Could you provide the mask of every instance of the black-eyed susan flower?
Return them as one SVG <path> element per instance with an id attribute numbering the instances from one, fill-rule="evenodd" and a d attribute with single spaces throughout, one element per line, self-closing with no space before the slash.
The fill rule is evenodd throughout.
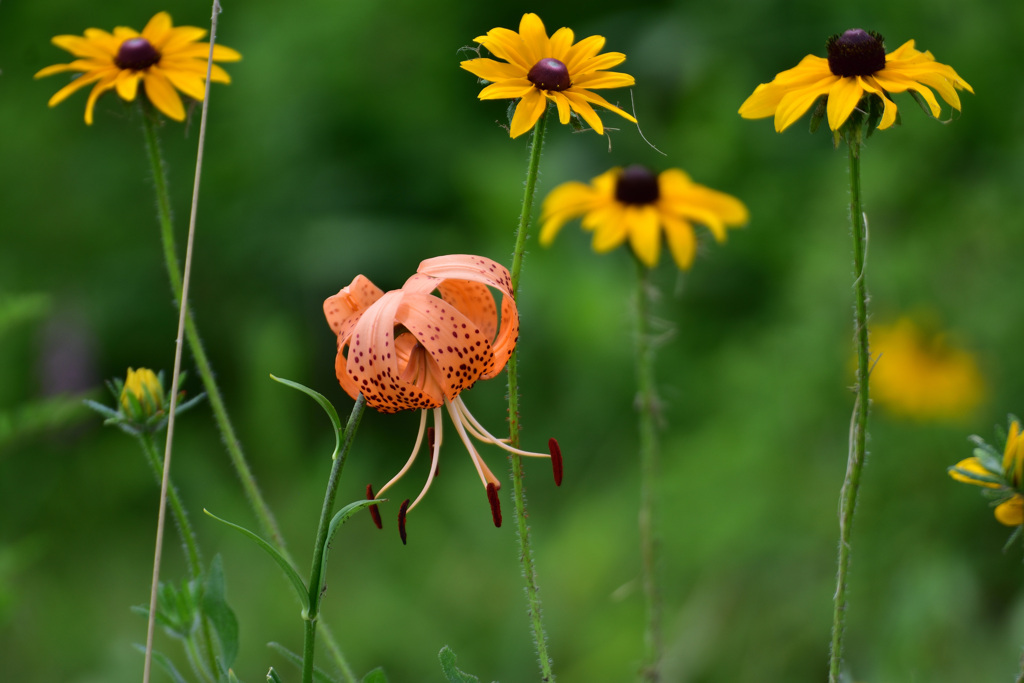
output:
<path id="1" fill-rule="evenodd" d="M 998 503 L 994 510 L 994 515 L 999 522 L 1007 526 L 1021 526 L 1024 522 L 1024 497 L 1021 493 L 1021 488 L 1024 483 L 1024 436 L 1018 419 L 1011 419 L 1010 427 L 1001 461 L 998 452 L 985 442 L 974 436 L 976 446 L 973 457 L 964 459 L 948 470 L 953 479 L 966 483 L 994 489 Z"/>
<path id="2" fill-rule="evenodd" d="M 399 510 L 399 529 L 404 544 L 406 515 L 423 499 L 436 475 L 443 433 L 441 407 L 445 407 L 486 489 L 495 526 L 502 524 L 498 494 L 501 484 L 477 452 L 470 437 L 520 455 L 551 458 L 556 482 L 560 484 L 562 464 L 557 442 L 549 441 L 550 455 L 516 449 L 489 433 L 472 415 L 459 395 L 480 380 L 495 377 L 505 366 L 518 340 L 519 320 L 508 270 L 488 258 L 466 255 L 452 255 L 425 260 L 401 289 L 385 293 L 362 275 L 323 303 L 326 319 L 337 337 L 336 375 L 343 389 L 354 398 L 361 392 L 369 406 L 387 414 L 410 409 L 422 411 L 417 438 L 407 464 L 374 496 L 370 488 L 367 496 L 377 498 L 404 476 L 415 460 L 426 435 L 432 460 L 426 484 L 412 503 L 405 499 Z M 501 293 L 500 315 L 490 288 Z M 434 428 L 426 431 L 428 411 L 432 411 Z"/>
<path id="3" fill-rule="evenodd" d="M 928 332 L 908 317 L 903 317 L 891 325 L 878 325 L 871 329 L 871 351 L 878 360 L 871 373 L 871 394 L 873 402 L 897 415 L 926 420 L 949 420 L 969 416 L 985 397 L 985 383 L 975 358 L 971 353 L 951 343 L 945 334 Z"/>
<path id="4" fill-rule="evenodd" d="M 592 105 L 599 105 L 635 123 L 635 118 L 591 90 L 632 86 L 635 82 L 633 77 L 624 73 L 604 71 L 622 63 L 627 57 L 619 52 L 599 53 L 606 43 L 603 36 L 591 36 L 574 43 L 574 32 L 568 28 L 560 28 L 549 38 L 541 19 L 536 14 L 528 13 L 522 17 L 518 33 L 507 28 L 495 28 L 473 40 L 504 62 L 483 57 L 461 62 L 460 67 L 491 83 L 478 94 L 479 99 L 520 99 L 510 125 L 510 136 L 515 138 L 529 131 L 536 123 L 551 101 L 556 105 L 561 124 L 569 123 L 571 112 L 575 112 L 600 135 L 605 131 L 602 122 Z"/>
<path id="5" fill-rule="evenodd" d="M 726 240 L 727 228 L 746 224 L 749 214 L 744 204 L 734 197 L 693 182 L 687 174 L 678 169 L 669 169 L 657 175 L 642 166 L 635 165 L 624 168 L 614 168 L 593 179 L 589 185 L 571 181 L 556 187 L 545 199 L 542 208 L 540 242 L 542 246 L 550 245 L 560 229 L 568 221 L 582 215 L 582 227 L 594 233 L 592 247 L 599 253 L 607 252 L 628 241 L 633 252 L 644 265 L 651 268 L 658 263 L 663 234 L 677 266 L 685 270 L 692 265 L 698 247 L 694 223 L 706 225 L 718 243 Z"/>
<path id="6" fill-rule="evenodd" d="M 914 47 L 915 41 L 911 39 L 891 53 L 886 55 L 881 35 L 852 28 L 841 35 L 832 36 L 827 43 L 827 59 L 809 54 L 794 68 L 779 73 L 771 82 L 759 85 L 739 109 L 740 115 L 747 120 L 775 116 L 775 129 L 781 132 L 797 120 L 821 98 L 827 98 L 827 118 L 830 129 L 836 131 L 843 125 L 864 97 L 878 97 L 884 107 L 877 128 L 886 129 L 896 121 L 897 107 L 889 98 L 889 94 L 910 91 L 924 100 L 934 118 L 940 117 L 941 108 L 932 91 L 936 91 L 950 106 L 960 111 L 961 105 L 957 90 L 974 91 L 950 66 L 937 62 L 929 51 L 921 52 Z"/>
<path id="7" fill-rule="evenodd" d="M 77 57 L 72 63 L 49 66 L 35 74 L 35 79 L 63 72 L 80 72 L 71 82 L 56 93 L 49 101 L 49 107 L 56 106 L 74 92 L 94 83 L 86 104 L 85 123 L 92 125 L 95 101 L 106 91 L 113 90 L 125 101 L 134 101 L 141 81 L 147 97 L 154 106 L 168 117 L 179 121 L 185 119 L 185 110 L 178 91 L 198 101 L 204 100 L 209 44 L 197 42 L 206 35 L 205 29 L 189 26 L 173 27 L 170 15 L 161 11 L 151 19 L 140 33 L 128 27 L 116 27 L 111 33 L 95 28 L 86 29 L 84 36 L 62 35 L 54 37 L 52 43 Z M 215 62 L 231 62 L 241 60 L 241 55 L 235 50 L 216 44 L 212 55 Z M 211 69 L 211 81 L 229 84 L 230 76 L 216 64 Z"/>

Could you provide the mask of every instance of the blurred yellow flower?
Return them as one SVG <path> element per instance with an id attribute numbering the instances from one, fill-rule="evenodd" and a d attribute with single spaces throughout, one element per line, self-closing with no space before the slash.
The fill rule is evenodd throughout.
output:
<path id="1" fill-rule="evenodd" d="M 775 130 L 781 132 L 797 120 L 821 97 L 827 98 L 827 118 L 830 129 L 836 131 L 843 125 L 865 95 L 879 97 L 884 108 L 878 128 L 886 129 L 896 121 L 897 107 L 888 97 L 888 93 L 901 93 L 909 90 L 925 100 L 933 117 L 939 117 L 941 110 L 932 89 L 956 110 L 962 109 L 956 89 L 974 91 L 950 66 L 936 62 L 931 53 L 916 50 L 911 39 L 891 53 L 885 53 L 882 37 L 876 33 L 852 28 L 841 35 L 832 36 L 827 43 L 827 58 L 808 55 L 794 68 L 779 73 L 771 82 L 759 85 L 738 110 L 742 118 L 757 119 L 775 115 Z"/>
<path id="2" fill-rule="evenodd" d="M 134 416 L 145 418 L 160 412 L 163 408 L 164 392 L 162 384 L 159 378 L 152 370 L 145 368 L 133 369 L 129 367 L 120 397 L 120 401 L 125 413 L 132 416 L 137 408 L 142 414 Z"/>
<path id="3" fill-rule="evenodd" d="M 623 73 L 603 71 L 624 62 L 626 55 L 617 52 L 598 54 L 606 42 L 603 36 L 590 36 L 574 44 L 574 32 L 568 28 L 560 28 L 549 38 L 541 20 L 536 14 L 528 13 L 522 17 L 518 33 L 506 28 L 496 28 L 474 39 L 504 63 L 486 57 L 462 61 L 460 67 L 491 83 L 478 94 L 479 99 L 520 99 L 511 122 L 510 135 L 515 138 L 532 129 L 550 102 L 555 102 L 561 124 L 569 123 L 571 111 L 575 112 L 600 135 L 604 132 L 602 121 L 591 105 L 598 104 L 636 124 L 634 117 L 590 90 L 633 86 L 635 82 L 632 76 Z"/>
<path id="4" fill-rule="evenodd" d="M 706 225 L 718 242 L 725 242 L 728 226 L 740 226 L 748 221 L 748 212 L 743 203 L 729 195 L 692 182 L 689 176 L 679 169 L 669 169 L 657 175 L 639 164 L 624 169 L 614 168 L 593 179 L 589 185 L 578 182 L 567 182 L 553 189 L 543 203 L 541 220 L 543 224 L 539 240 L 542 246 L 550 245 L 560 229 L 567 221 L 583 215 L 582 228 L 594 232 L 592 247 L 599 253 L 610 251 L 627 240 L 636 257 L 647 267 L 653 268 L 659 260 L 663 232 L 677 266 L 686 271 L 692 264 L 698 246 L 693 222 Z"/>
<path id="5" fill-rule="evenodd" d="M 949 470 L 950 476 L 958 481 L 989 488 L 1002 489 L 1010 495 L 995 508 L 994 515 L 999 522 L 1007 526 L 1019 526 L 1024 523 L 1024 497 L 1019 492 L 1024 476 L 1024 435 L 1019 422 L 1014 419 L 1011 423 L 1000 468 L 986 449 L 991 449 L 986 444 L 984 448 L 976 449 L 977 455 L 962 460 Z"/>
<path id="6" fill-rule="evenodd" d="M 188 26 L 173 27 L 170 15 L 161 11 L 151 19 L 140 33 L 128 27 L 116 27 L 111 33 L 95 28 L 86 29 L 84 36 L 62 35 L 52 38 L 53 43 L 78 58 L 70 63 L 46 67 L 35 74 L 35 79 L 62 72 L 82 72 L 49 100 L 49 107 L 56 106 L 74 92 L 95 82 L 86 104 L 85 122 L 91 126 L 96 99 L 105 92 L 114 89 L 123 100 L 135 100 L 140 80 L 148 98 L 156 108 L 172 119 L 180 121 L 185 118 L 185 110 L 178 91 L 198 101 L 204 100 L 209 44 L 197 42 L 207 34 L 204 29 Z M 213 61 L 234 62 L 242 58 L 235 50 L 220 45 L 214 45 Z M 213 64 L 210 77 L 213 82 L 230 83 L 230 77 L 222 68 Z"/>
<path id="7" fill-rule="evenodd" d="M 895 414 L 920 419 L 954 419 L 968 416 L 979 404 L 985 395 L 985 385 L 975 359 L 969 352 L 952 346 L 946 340 L 943 334 L 928 334 L 909 318 L 903 316 L 894 325 L 873 327 L 871 333 L 871 350 L 878 360 L 870 376 L 872 401 Z"/>

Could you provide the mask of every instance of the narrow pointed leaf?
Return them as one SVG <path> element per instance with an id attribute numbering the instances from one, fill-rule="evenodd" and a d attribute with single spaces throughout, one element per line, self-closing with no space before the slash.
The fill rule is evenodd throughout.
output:
<path id="1" fill-rule="evenodd" d="M 214 515 L 204 508 L 204 513 L 216 520 L 240 532 L 254 541 L 279 565 L 293 586 L 303 608 L 303 613 L 307 613 L 309 609 L 309 602 L 308 593 L 303 581 L 296 571 L 282 555 L 269 543 L 253 532 L 245 528 L 227 521 Z"/>
<path id="2" fill-rule="evenodd" d="M 203 612 L 213 626 L 220 643 L 222 666 L 229 669 L 233 666 L 238 651 L 239 639 L 239 631 L 237 617 L 226 601 L 226 590 L 222 559 L 218 553 L 213 559 L 207 574 L 206 583 L 202 604 Z"/>
<path id="3" fill-rule="evenodd" d="M 267 679 L 268 683 L 284 683 L 273 667 L 271 667 L 267 674 Z"/>
<path id="4" fill-rule="evenodd" d="M 343 431 L 339 416 L 336 410 L 329 400 L 321 394 L 303 385 L 293 381 L 277 377 L 271 374 L 270 376 L 273 380 L 302 392 L 313 398 L 325 411 L 333 424 L 336 440 L 336 444 L 332 460 L 336 458 L 340 450 L 341 444 L 341 438 Z"/>
<path id="5" fill-rule="evenodd" d="M 282 645 L 276 642 L 270 642 L 267 646 L 282 656 L 299 669 L 302 670 L 303 661 L 301 656 L 291 651 Z M 325 672 L 319 668 L 314 666 L 313 673 L 314 680 L 318 683 L 334 683 L 330 677 Z"/>
<path id="6" fill-rule="evenodd" d="M 361 683 L 388 683 L 388 680 L 382 667 L 378 667 L 369 672 L 361 679 Z"/>
<path id="7" fill-rule="evenodd" d="M 152 654 L 153 660 L 160 665 L 175 683 L 188 683 L 186 679 L 179 672 L 168 657 L 160 652 L 154 651 Z M 134 646 L 139 652 L 144 654 L 146 649 L 143 645 L 135 644 Z"/>
<path id="8" fill-rule="evenodd" d="M 328 532 L 325 538 L 325 546 L 322 553 L 320 577 L 320 583 L 318 595 L 322 594 L 323 587 L 326 582 L 326 570 L 328 557 L 331 544 L 333 537 L 339 526 L 349 519 L 352 515 L 361 510 L 372 505 L 377 504 L 387 499 L 382 499 L 378 500 L 364 500 L 353 502 L 339 510 L 334 516 L 331 521 L 328 528 Z"/>

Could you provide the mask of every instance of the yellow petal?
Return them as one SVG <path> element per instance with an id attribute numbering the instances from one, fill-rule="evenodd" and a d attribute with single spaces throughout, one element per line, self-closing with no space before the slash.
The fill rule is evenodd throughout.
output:
<path id="1" fill-rule="evenodd" d="M 662 219 L 665 229 L 666 240 L 676 265 L 682 270 L 689 270 L 695 258 L 697 242 L 695 233 L 691 225 L 685 221 L 668 215 L 663 215 Z"/>
<path id="2" fill-rule="evenodd" d="M 461 62 L 459 66 L 481 79 L 492 82 L 498 82 L 510 79 L 525 79 L 527 72 L 518 65 L 500 62 L 487 58 L 478 58 Z"/>
<path id="3" fill-rule="evenodd" d="M 117 73 L 112 69 L 107 71 L 97 71 L 84 74 L 74 79 L 52 96 L 48 102 L 48 106 L 53 107 L 63 101 L 69 96 L 78 90 L 101 79 L 110 72 Z"/>
<path id="4" fill-rule="evenodd" d="M 603 125 L 600 118 L 581 93 L 571 88 L 561 93 L 569 102 L 572 109 L 578 113 L 584 120 L 588 124 L 601 136 L 604 132 Z"/>
<path id="5" fill-rule="evenodd" d="M 487 86 L 478 94 L 478 98 L 482 100 L 514 98 L 524 97 L 531 92 L 537 92 L 537 90 L 529 80 L 522 78 L 520 79 L 511 79 L 493 83 Z"/>
<path id="6" fill-rule="evenodd" d="M 117 76 L 117 72 L 106 74 L 98 81 L 89 94 L 86 105 L 85 116 L 85 121 L 87 125 L 91 125 L 93 121 L 93 113 L 95 103 L 100 95 L 113 88 Z"/>
<path id="7" fill-rule="evenodd" d="M 163 56 L 173 55 L 175 51 L 188 46 L 199 41 L 206 36 L 207 31 L 202 28 L 190 26 L 181 26 L 172 28 L 160 51 Z"/>
<path id="8" fill-rule="evenodd" d="M 611 52 L 607 53 L 603 53 L 582 61 L 577 64 L 575 70 L 570 71 L 570 74 L 577 74 L 582 75 L 614 67 L 622 63 L 626 58 L 625 54 L 617 52 Z"/>
<path id="9" fill-rule="evenodd" d="M 996 519 L 1001 523 L 1007 526 L 1019 526 L 1024 523 L 1024 497 L 1015 493 L 1013 497 L 997 506 L 994 511 Z"/>
<path id="10" fill-rule="evenodd" d="M 510 137 L 515 138 L 531 130 L 539 119 L 547 104 L 547 99 L 535 88 L 531 88 L 529 92 L 524 95 L 517 106 L 510 127 Z"/>
<path id="11" fill-rule="evenodd" d="M 112 59 L 116 52 L 116 48 L 111 49 L 111 43 L 106 41 L 93 40 L 79 36 L 69 35 L 60 35 L 52 38 L 51 43 L 71 53 L 77 57 L 99 59 L 112 64 Z"/>
<path id="12" fill-rule="evenodd" d="M 544 25 L 538 15 L 531 13 L 523 14 L 520 24 L 519 32 L 526 50 L 526 56 L 531 64 L 535 64 L 542 59 L 550 55 L 549 40 Z"/>
<path id="13" fill-rule="evenodd" d="M 965 483 L 991 488 L 1000 488 L 999 484 L 986 481 L 969 476 L 974 473 L 984 477 L 991 477 L 994 475 L 986 469 L 977 457 L 970 457 L 960 461 L 955 465 L 955 469 L 948 470 L 949 475 L 955 480 Z"/>
<path id="14" fill-rule="evenodd" d="M 590 186 L 577 182 L 567 182 L 557 187 L 548 194 L 542 205 L 541 218 L 542 226 L 539 238 L 539 244 L 546 247 L 552 243 L 561 227 L 568 221 L 584 214 L 593 208 L 599 197 Z"/>
<path id="15" fill-rule="evenodd" d="M 586 61 L 598 54 L 605 44 L 605 38 L 602 36 L 589 36 L 572 46 L 567 52 L 563 61 L 566 65 L 570 74 L 579 73 L 579 66 Z"/>
<path id="16" fill-rule="evenodd" d="M 488 32 L 486 36 L 478 36 L 475 40 L 497 57 L 506 61 L 517 65 L 524 69 L 524 73 L 529 71 L 536 62 L 530 60 L 521 36 L 516 32 L 503 28 L 495 28 Z"/>
<path id="17" fill-rule="evenodd" d="M 834 131 L 839 129 L 851 114 L 864 94 L 864 88 L 860 76 L 839 78 L 828 92 L 827 115 L 830 129 Z"/>
<path id="18" fill-rule="evenodd" d="M 572 30 L 566 27 L 561 27 L 550 37 L 549 52 L 547 56 L 563 62 L 566 62 L 568 52 L 572 45 L 574 38 L 574 34 Z"/>
<path id="19" fill-rule="evenodd" d="M 153 16 L 142 30 L 141 35 L 147 39 L 158 51 L 162 49 L 164 45 L 171 36 L 172 26 L 172 21 L 170 15 L 166 12 L 162 11 Z"/>
<path id="20" fill-rule="evenodd" d="M 553 101 L 556 105 L 559 117 L 559 122 L 564 125 L 570 123 L 571 111 L 571 106 L 568 99 L 559 92 L 546 92 L 547 98 Z"/>
<path id="21" fill-rule="evenodd" d="M 634 253 L 647 267 L 652 268 L 657 265 L 661 245 L 660 222 L 657 210 L 652 206 L 644 206 L 638 207 L 630 206 L 626 208 L 630 245 Z"/>
<path id="22" fill-rule="evenodd" d="M 118 94 L 123 100 L 131 102 L 136 98 L 138 84 L 141 77 L 141 73 L 128 70 L 123 70 L 118 73 L 115 82 L 115 86 Z"/>
<path id="23" fill-rule="evenodd" d="M 574 87 L 593 89 L 627 87 L 635 85 L 635 78 L 628 74 L 615 72 L 601 72 L 599 73 L 590 73 L 574 78 L 572 82 Z"/>
<path id="24" fill-rule="evenodd" d="M 205 78 L 180 70 L 163 68 L 161 71 L 167 78 L 175 88 L 197 101 L 202 101 L 205 97 Z"/>
<path id="25" fill-rule="evenodd" d="M 602 96 L 585 89 L 572 87 L 569 91 L 576 93 L 589 102 L 603 107 L 619 115 L 633 123 L 637 123 L 636 119 L 630 114 L 607 101 Z"/>
<path id="26" fill-rule="evenodd" d="M 584 228 L 589 222 L 594 232 L 592 243 L 592 247 L 596 253 L 605 253 L 621 245 L 629 235 L 626 214 L 621 205 L 613 204 L 599 210 L 591 212 L 585 217 Z"/>
<path id="27" fill-rule="evenodd" d="M 170 82 L 164 75 L 152 67 L 144 78 L 144 86 L 147 97 L 160 111 L 173 120 L 182 121 L 185 117 L 185 110 L 179 95 Z"/>

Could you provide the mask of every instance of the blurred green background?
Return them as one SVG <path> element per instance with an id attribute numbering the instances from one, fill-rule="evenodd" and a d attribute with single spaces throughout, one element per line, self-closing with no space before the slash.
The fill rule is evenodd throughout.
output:
<path id="1" fill-rule="evenodd" d="M 845 4 L 745 0 L 622 3 L 570 0 L 545 5 L 398 0 L 227 3 L 218 38 L 245 55 L 212 96 L 192 295 L 198 321 L 251 463 L 302 567 L 307 564 L 333 443 L 326 419 L 310 400 L 268 380 L 271 372 L 321 390 L 345 412 L 351 404 L 333 376 L 334 339 L 322 318 L 321 302 L 361 272 L 386 289 L 400 285 L 424 257 L 473 252 L 507 262 L 521 195 L 527 143 L 502 131 L 506 102 L 478 102 L 475 78 L 458 68 L 461 47 L 495 26 L 515 28 L 523 11 L 539 11 L 548 28 L 607 36 L 607 50 L 623 51 L 643 132 L 667 157 L 656 154 L 630 125 L 608 114 L 612 140 L 554 125 L 548 134 L 539 192 L 628 163 L 683 167 L 697 180 L 745 200 L 753 220 L 721 246 L 706 238 L 694 270 L 680 278 L 663 254 L 658 312 L 676 332 L 658 351 L 664 410 L 662 516 L 668 681 L 819 681 L 825 678 L 837 533 L 837 496 L 845 470 L 852 305 L 845 154 L 800 122 L 779 136 L 769 120 L 744 122 L 735 112 L 755 86 L 822 48 L 828 35 L 857 26 L 882 32 L 890 51 L 912 37 L 975 86 L 953 124 L 930 121 L 906 95 L 896 95 L 904 125 L 871 138 L 862 164 L 870 229 L 869 281 L 875 322 L 923 311 L 977 356 L 989 389 L 983 406 L 956 423 L 898 420 L 876 406 L 854 537 L 846 662 L 858 682 L 1009 680 L 1016 675 L 1024 633 L 1021 546 L 1000 553 L 1006 535 L 974 488 L 954 484 L 944 469 L 971 452 L 966 438 L 1024 410 L 1022 182 L 1024 178 L 1022 3 L 876 0 Z M 0 304 L 20 310 L 0 332 L 0 529 L 0 657 L 4 680 L 114 683 L 139 680 L 146 623 L 128 608 L 147 601 L 157 489 L 134 441 L 57 395 L 105 397 L 100 383 L 133 367 L 171 368 L 176 320 L 162 262 L 140 121 L 112 92 L 100 99 L 94 126 L 84 126 L 82 92 L 51 111 L 45 105 L 64 79 L 31 79 L 41 67 L 69 60 L 50 37 L 144 22 L 165 8 L 178 24 L 207 25 L 209 4 L 174 0 L 158 5 L 51 1 L 0 5 Z M 566 482 L 556 491 L 545 462 L 526 462 L 531 519 L 551 651 L 561 682 L 630 681 L 643 653 L 636 522 L 638 491 L 630 325 L 633 267 L 625 251 L 597 257 L 575 222 L 550 247 L 528 253 L 520 299 L 524 444 L 537 449 L 555 435 L 566 457 Z M 508 499 L 505 527 L 493 528 L 483 489 L 457 441 L 447 442 L 442 476 L 409 521 L 409 546 L 400 545 L 391 507 L 382 533 L 361 517 L 342 529 L 334 544 L 325 614 L 358 673 L 383 664 L 393 681 L 441 681 L 435 653 L 448 643 L 482 680 L 536 681 Z M 298 678 L 266 642 L 301 649 L 300 611 L 278 569 L 249 542 L 201 516 L 203 507 L 241 523 L 254 524 L 205 405 L 178 422 L 174 473 L 207 555 L 222 554 L 243 640 L 237 672 L 246 681 L 262 680 L 269 665 Z M 416 415 L 366 415 L 338 499 L 353 500 L 397 471 L 413 443 Z M 162 130 L 179 230 L 186 228 L 198 123 L 168 124 Z M 502 429 L 504 384 L 496 379 L 467 393 L 466 403 L 493 432 Z M 170 536 L 163 576 L 183 577 L 182 562 Z M 395 492 L 399 499 L 419 490 L 421 466 Z M 507 470 L 500 451 L 484 450 L 495 472 Z"/>

